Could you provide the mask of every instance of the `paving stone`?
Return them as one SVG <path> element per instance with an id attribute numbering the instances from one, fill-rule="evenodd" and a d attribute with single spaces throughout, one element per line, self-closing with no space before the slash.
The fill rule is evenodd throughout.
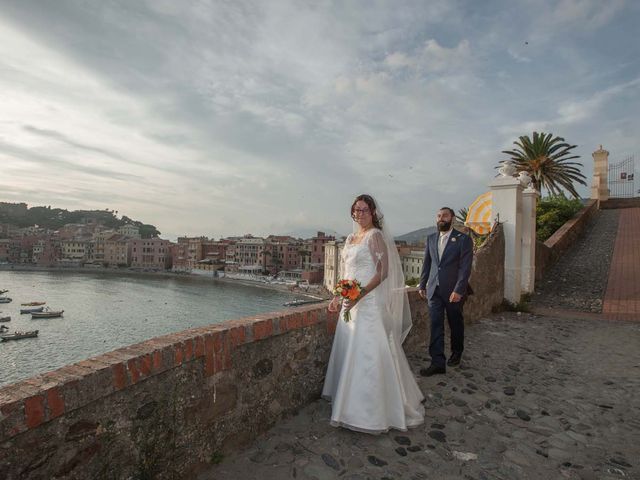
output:
<path id="1" fill-rule="evenodd" d="M 406 449 L 402 447 L 399 447 L 395 449 L 395 451 L 398 455 L 403 456 L 407 456 L 407 451 Z"/>
<path id="2" fill-rule="evenodd" d="M 384 466 L 388 464 L 387 462 L 373 455 L 368 455 L 367 459 L 371 464 L 375 466 L 380 467 Z"/>
<path id="3" fill-rule="evenodd" d="M 340 465 L 336 459 L 332 456 L 329 454 L 324 453 L 320 456 L 326 465 L 335 470 L 338 471 L 340 470 Z"/>
<path id="4" fill-rule="evenodd" d="M 446 440 L 446 436 L 443 431 L 437 430 L 433 430 L 429 432 L 428 433 L 429 437 L 430 437 L 439 442 L 445 442 Z"/>
<path id="5" fill-rule="evenodd" d="M 396 431 L 374 436 L 329 426 L 331 406 L 321 399 L 302 409 L 300 414 L 279 423 L 248 449 L 229 456 L 200 476 L 198 480 L 250 478 L 294 478 L 298 480 L 331 478 L 372 479 L 470 479 L 553 478 L 575 480 L 609 480 L 640 477 L 640 469 L 635 460 L 640 439 L 640 350 L 640 323 L 622 322 L 606 323 L 590 319 L 577 320 L 522 316 L 501 313 L 468 325 L 466 350 L 474 353 L 473 369 L 447 371 L 446 379 L 416 378 L 427 399 L 425 424 L 405 433 Z M 465 461 L 455 452 L 476 454 L 478 459 Z M 424 361 L 418 356 L 412 367 L 417 370 Z M 475 373 L 475 379 L 471 381 L 462 373 Z M 504 394 L 510 386 L 514 395 Z M 518 366 L 518 372 L 507 365 Z"/>

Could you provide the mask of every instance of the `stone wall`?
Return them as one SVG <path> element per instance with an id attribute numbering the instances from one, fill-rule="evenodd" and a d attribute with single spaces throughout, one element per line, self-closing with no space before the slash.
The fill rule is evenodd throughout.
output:
<path id="1" fill-rule="evenodd" d="M 324 304 L 271 313 L 189 330 L 153 339 L 86 360 L 0 389 L 0 478 L 5 480 L 24 479 L 51 479 L 190 478 L 211 462 L 255 438 L 279 420 L 319 397 L 338 316 L 328 313 Z M 488 314 L 502 299 L 503 283 L 504 239 L 499 227 L 475 256 L 472 283 L 475 292 L 464 309 L 469 321 Z M 428 339 L 428 314 L 426 305 L 412 288 L 409 295 L 415 325 L 405 345 L 406 351 L 425 350 Z"/>
<path id="2" fill-rule="evenodd" d="M 598 202 L 595 200 L 589 200 L 584 207 L 563 225 L 548 239 L 544 242 L 537 241 L 536 246 L 536 280 L 542 279 L 546 269 L 556 261 L 582 234 L 598 211 Z"/>

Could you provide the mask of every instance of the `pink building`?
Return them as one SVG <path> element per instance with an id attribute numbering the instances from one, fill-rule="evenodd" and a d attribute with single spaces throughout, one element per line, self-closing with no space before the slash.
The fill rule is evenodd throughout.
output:
<path id="1" fill-rule="evenodd" d="M 151 238 L 147 239 L 129 239 L 130 264 L 132 267 L 157 269 L 162 270 L 171 268 L 172 257 L 171 256 L 171 242 L 167 240 L 163 240 L 159 238 Z"/>

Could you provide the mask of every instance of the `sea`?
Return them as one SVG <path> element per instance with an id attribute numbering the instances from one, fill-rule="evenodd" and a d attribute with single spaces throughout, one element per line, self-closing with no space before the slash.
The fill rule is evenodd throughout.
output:
<path id="1" fill-rule="evenodd" d="M 103 353 L 159 336 L 195 327 L 218 323 L 226 320 L 284 309 L 283 304 L 296 298 L 292 293 L 198 276 L 99 272 L 33 271 L 0 271 L 0 290 L 10 290 L 2 296 L 12 297 L 12 303 L 0 304 L 0 317 L 10 316 L 12 321 L 0 324 L 10 327 L 9 332 L 39 330 L 37 338 L 0 342 L 0 385 L 5 385 Z M 53 310 L 64 310 L 63 318 L 31 319 L 31 315 L 20 313 L 21 303 L 42 301 Z"/>

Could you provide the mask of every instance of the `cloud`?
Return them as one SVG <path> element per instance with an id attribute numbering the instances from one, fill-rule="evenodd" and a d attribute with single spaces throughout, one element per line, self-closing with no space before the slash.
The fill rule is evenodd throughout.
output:
<path id="1" fill-rule="evenodd" d="M 170 1 L 127 2 L 122 0 L 84 4 L 63 0 L 44 6 L 28 0 L 6 0 L 0 22 L 0 145 L 6 198 L 42 203 L 44 192 L 79 209 L 111 201 L 109 207 L 157 225 L 164 233 L 228 235 L 242 233 L 269 234 L 277 227 L 291 231 L 309 228 L 350 231 L 350 219 L 343 213 L 354 195 L 366 190 L 383 199 L 391 222 L 400 232 L 422 227 L 441 204 L 464 206 L 485 189 L 505 143 L 533 128 L 559 128 L 571 143 L 589 145 L 593 137 L 627 146 L 638 128 L 638 47 L 631 43 L 621 50 L 620 41 L 639 20 L 638 10 L 629 3 L 615 2 L 609 10 L 597 1 L 526 1 L 519 4 L 435 1 L 318 3 L 312 2 L 240 0 L 232 2 L 201 1 L 177 5 Z M 66 198 L 50 190 L 50 178 L 64 179 L 70 193 Z"/>
<path id="2" fill-rule="evenodd" d="M 402 68 L 410 68 L 427 72 L 443 72 L 449 70 L 465 68 L 472 59 L 471 48 L 468 40 L 462 39 L 457 46 L 450 48 L 443 47 L 434 39 L 428 39 L 420 49 L 412 55 L 402 52 L 395 52 L 387 56 L 384 61 L 386 65 L 393 69 Z"/>

